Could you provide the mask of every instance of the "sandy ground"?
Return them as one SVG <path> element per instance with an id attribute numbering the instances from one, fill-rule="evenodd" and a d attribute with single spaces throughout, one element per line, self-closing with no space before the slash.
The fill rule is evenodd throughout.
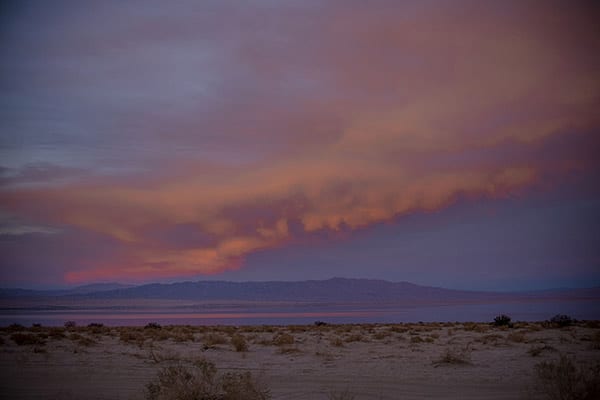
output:
<path id="1" fill-rule="evenodd" d="M 204 358 L 214 362 L 220 371 L 250 371 L 270 388 L 273 399 L 329 399 L 332 393 L 347 391 L 357 399 L 531 399 L 537 362 L 557 360 L 563 353 L 582 365 L 600 362 L 600 323 L 589 323 L 563 328 L 550 328 L 534 323 L 521 323 L 511 328 L 499 328 L 484 324 L 437 324 L 347 325 L 272 327 L 164 327 L 157 329 L 115 327 L 49 328 L 3 328 L 0 332 L 0 399 L 143 399 L 145 386 L 162 367 Z M 235 334 L 243 336 L 248 346 L 247 351 L 237 351 L 230 340 Z"/>

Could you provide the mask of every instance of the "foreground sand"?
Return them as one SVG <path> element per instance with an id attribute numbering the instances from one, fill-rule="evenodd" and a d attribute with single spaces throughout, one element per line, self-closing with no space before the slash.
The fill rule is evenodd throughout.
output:
<path id="1" fill-rule="evenodd" d="M 588 322 L 564 328 L 552 328 L 536 323 L 518 323 L 513 328 L 493 327 L 488 324 L 432 324 L 360 325 L 224 327 L 189 327 L 135 328 L 120 327 L 30 328 L 11 327 L 0 330 L 0 399 L 144 399 L 144 387 L 162 367 L 176 363 L 190 363 L 197 358 L 205 358 L 214 362 L 220 371 L 248 370 L 270 387 L 273 399 L 328 399 L 332 393 L 348 391 L 357 399 L 530 399 L 535 378 L 534 366 L 544 360 L 557 360 L 561 354 L 567 355 L 583 366 L 600 362 L 600 323 Z"/>

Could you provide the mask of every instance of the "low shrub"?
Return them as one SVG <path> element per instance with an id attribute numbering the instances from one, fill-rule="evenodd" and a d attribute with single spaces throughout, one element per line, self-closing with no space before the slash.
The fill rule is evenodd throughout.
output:
<path id="1" fill-rule="evenodd" d="M 216 367 L 213 363 L 205 360 L 198 360 L 190 367 L 179 365 L 165 367 L 158 372 L 157 377 L 146 386 L 146 400 L 266 400 L 271 398 L 270 391 L 255 380 L 249 372 L 235 373 L 227 373 L 223 375 L 219 375 Z"/>
<path id="2" fill-rule="evenodd" d="M 10 337 L 16 344 L 20 346 L 25 345 L 45 345 L 45 340 L 37 335 L 29 333 L 13 333 Z"/>
<path id="3" fill-rule="evenodd" d="M 240 334 L 234 334 L 231 339 L 231 343 L 236 351 L 237 352 L 244 352 L 248 351 L 248 344 L 244 336 Z"/>
<path id="4" fill-rule="evenodd" d="M 565 355 L 561 355 L 560 359 L 556 361 L 545 361 L 540 363 L 535 366 L 536 381 L 535 388 L 537 392 L 552 400 L 591 400 L 600 398 L 600 364 L 586 367 L 582 365 L 577 366 L 574 361 Z"/>
<path id="5" fill-rule="evenodd" d="M 577 321 L 567 315 L 562 314 L 558 314 L 554 316 L 549 320 L 550 324 L 561 328 L 563 327 L 567 327 L 572 325 Z"/>
<path id="6" fill-rule="evenodd" d="M 64 323 L 64 327 L 67 329 L 71 329 L 76 327 L 77 325 L 75 321 L 67 321 Z"/>
<path id="7" fill-rule="evenodd" d="M 144 326 L 144 329 L 160 329 L 162 328 L 161 325 L 155 322 L 150 322 Z"/>

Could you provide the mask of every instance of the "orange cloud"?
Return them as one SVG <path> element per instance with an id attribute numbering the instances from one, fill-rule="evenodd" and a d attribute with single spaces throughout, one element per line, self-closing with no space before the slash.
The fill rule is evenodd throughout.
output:
<path id="1" fill-rule="evenodd" d="M 126 277 L 139 279 L 213 273 L 241 267 L 247 254 L 284 245 L 300 236 L 323 230 L 354 230 L 414 212 L 443 208 L 459 197 L 497 197 L 528 186 L 546 174 L 598 167 L 592 156 L 582 157 L 585 146 L 598 143 L 592 132 L 600 127 L 600 78 L 597 72 L 600 36 L 589 36 L 594 24 L 581 9 L 513 4 L 505 8 L 475 3 L 471 7 L 443 6 L 441 10 L 420 6 L 398 12 L 394 7 L 328 6 L 311 30 L 266 23 L 265 31 L 277 33 L 286 46 L 242 35 L 234 47 L 218 57 L 223 66 L 213 101 L 199 114 L 188 104 L 173 118 L 167 111 L 153 120 L 153 109 L 143 110 L 148 117 L 147 137 L 159 137 L 166 146 L 172 139 L 190 152 L 173 153 L 159 151 L 164 158 L 133 177 L 93 177 L 52 186 L 5 186 L 0 204 L 11 213 L 46 224 L 67 225 L 109 236 L 128 248 L 128 256 L 88 263 L 87 267 L 66 274 L 70 282 Z M 150 234 L 183 225 L 196 230 L 207 238 L 180 247 Z M 205 145 L 226 155 L 210 162 L 194 153 Z M 292 17 L 282 11 L 283 21 Z M 578 145 L 564 146 L 561 140 Z"/>

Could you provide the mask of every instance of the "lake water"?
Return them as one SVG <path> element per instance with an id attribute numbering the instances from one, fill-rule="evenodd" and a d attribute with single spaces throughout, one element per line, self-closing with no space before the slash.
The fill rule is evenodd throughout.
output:
<path id="1" fill-rule="evenodd" d="M 445 305 L 409 307 L 393 306 L 375 307 L 371 305 L 329 305 L 306 307 L 293 307 L 270 309 L 266 307 L 225 309 L 198 312 L 184 309 L 121 309 L 117 310 L 95 309 L 49 310 L 0 310 L 0 326 L 5 326 L 15 323 L 26 325 L 37 323 L 48 326 L 62 326 L 65 321 L 74 321 L 79 325 L 84 325 L 94 322 L 112 326 L 141 326 L 153 321 L 165 325 L 173 324 L 180 325 L 277 325 L 310 324 L 318 320 L 330 323 L 388 323 L 411 322 L 490 322 L 498 314 L 507 314 L 515 321 L 539 321 L 546 320 L 557 314 L 566 314 L 579 320 L 600 320 L 600 300 L 573 300 L 567 301 L 513 302 L 509 303 Z"/>

